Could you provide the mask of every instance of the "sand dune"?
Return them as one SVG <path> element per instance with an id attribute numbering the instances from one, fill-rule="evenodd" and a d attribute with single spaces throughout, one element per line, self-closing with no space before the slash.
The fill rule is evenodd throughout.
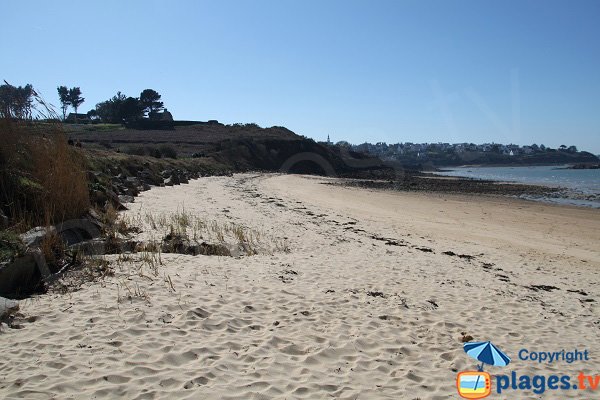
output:
<path id="1" fill-rule="evenodd" d="M 462 331 L 479 340 L 491 340 L 514 359 L 510 367 L 522 374 L 578 374 L 580 370 L 596 373 L 597 362 L 545 365 L 516 359 L 520 348 L 554 351 L 577 348 L 593 350 L 600 347 L 599 276 L 600 211 L 496 198 L 380 192 L 329 185 L 331 179 L 282 175 L 243 174 L 232 177 L 203 178 L 175 188 L 156 188 L 142 194 L 123 217 L 142 221 L 142 215 L 181 211 L 227 223 L 234 223 L 260 232 L 265 245 L 259 255 L 232 257 L 161 254 L 163 264 L 152 268 L 134 255 L 130 261 L 111 256 L 116 275 L 68 294 L 45 294 L 20 303 L 22 313 L 38 318 L 21 329 L 4 329 L 0 335 L 0 397 L 38 399 L 64 398 L 193 399 L 456 399 L 455 374 L 477 364 L 462 351 Z M 276 239 L 289 242 L 289 253 L 267 245 Z M 512 391 L 509 398 L 533 398 L 531 392 Z M 580 392 L 557 392 L 558 398 L 580 398 Z M 162 235 L 147 228 L 139 236 Z M 507 373 L 503 369 L 490 367 L 491 373 Z"/>

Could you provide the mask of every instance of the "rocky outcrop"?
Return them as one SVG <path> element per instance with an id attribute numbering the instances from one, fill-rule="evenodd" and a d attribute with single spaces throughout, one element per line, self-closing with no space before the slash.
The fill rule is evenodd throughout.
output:
<path id="1" fill-rule="evenodd" d="M 44 241 L 56 237 L 60 246 L 74 250 L 79 243 L 89 241 L 100 236 L 103 223 L 99 222 L 100 216 L 94 211 L 90 211 L 86 218 L 70 220 L 63 223 L 48 227 L 36 227 L 25 233 L 20 235 L 20 240 L 25 248 L 24 252 L 7 262 L 0 264 L 0 295 L 11 298 L 21 298 L 35 293 L 44 291 L 44 285 L 53 275 L 68 267 L 72 261 L 63 260 L 59 263 L 48 263 L 42 252 Z"/>
<path id="2" fill-rule="evenodd" d="M 0 321 L 4 321 L 6 317 L 10 314 L 15 312 L 18 311 L 19 307 L 19 303 L 16 301 L 2 297 L 0 297 Z"/>
<path id="3" fill-rule="evenodd" d="M 164 180 L 163 182 L 164 186 L 170 186 L 189 183 L 189 179 L 196 179 L 200 176 L 196 173 L 191 173 L 187 171 L 178 169 L 172 170 L 166 170 L 162 171 L 161 175 Z"/>
<path id="4" fill-rule="evenodd" d="M 231 252 L 228 247 L 222 244 L 212 244 L 204 242 L 198 242 L 182 235 L 172 234 L 168 234 L 163 240 L 161 247 L 161 251 L 164 253 L 172 253 L 193 255 L 226 256 L 231 256 Z"/>
<path id="5" fill-rule="evenodd" d="M 22 256 L 14 260 L 15 261 L 0 264 L 0 295 L 11 298 L 23 298 L 42 289 L 42 275 L 41 270 L 47 271 L 47 267 L 45 263 L 42 264 L 42 268 L 38 268 L 39 257 L 39 253 L 35 251 L 31 251 Z"/>
<path id="6" fill-rule="evenodd" d="M 56 234 L 56 228 L 52 227 L 36 227 L 30 230 L 25 233 L 20 235 L 20 239 L 27 248 L 39 247 L 47 236 L 54 234 Z"/>
<path id="7" fill-rule="evenodd" d="M 188 183 L 192 179 L 196 179 L 200 177 L 200 173 L 190 171 L 183 169 L 170 169 L 164 170 L 159 173 L 155 172 L 148 168 L 142 168 L 136 172 L 130 173 L 126 173 L 122 171 L 114 174 L 107 172 L 108 173 L 88 172 L 91 184 L 90 196 L 93 204 L 101 207 L 105 207 L 109 204 L 118 210 L 125 210 L 127 203 L 135 202 L 135 197 L 154 186 L 171 186 Z"/>
<path id="8" fill-rule="evenodd" d="M 600 169 L 600 163 L 577 163 L 579 164 L 575 164 L 569 167 L 569 169 Z"/>

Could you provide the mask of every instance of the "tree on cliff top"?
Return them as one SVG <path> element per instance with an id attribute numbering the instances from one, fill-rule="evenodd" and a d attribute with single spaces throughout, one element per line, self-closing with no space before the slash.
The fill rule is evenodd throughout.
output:
<path id="1" fill-rule="evenodd" d="M 107 101 L 96 104 L 96 114 L 103 122 L 116 123 L 121 123 L 139 118 L 143 114 L 143 110 L 138 98 L 124 96 L 121 92 L 117 92 L 117 94 Z"/>
<path id="2" fill-rule="evenodd" d="M 160 101 L 161 95 L 156 91 L 152 89 L 146 89 L 141 92 L 139 100 L 142 106 L 145 114 L 147 112 L 149 117 L 161 111 L 164 107 L 164 102 Z"/>
<path id="3" fill-rule="evenodd" d="M 58 86 L 57 89 L 61 105 L 61 109 L 63 114 L 63 120 L 67 119 L 66 118 L 66 113 L 70 105 L 69 90 L 66 86 Z"/>
<path id="4" fill-rule="evenodd" d="M 7 118 L 28 119 L 32 119 L 32 99 L 34 92 L 32 85 L 28 84 L 23 87 L 18 87 L 8 84 L 5 80 L 5 84 L 0 86 L 0 117 Z"/>
<path id="5" fill-rule="evenodd" d="M 68 90 L 68 99 L 70 104 L 73 108 L 75 112 L 75 121 L 77 121 L 77 114 L 78 108 L 85 100 L 81 95 L 82 93 L 79 87 L 74 87 Z"/>

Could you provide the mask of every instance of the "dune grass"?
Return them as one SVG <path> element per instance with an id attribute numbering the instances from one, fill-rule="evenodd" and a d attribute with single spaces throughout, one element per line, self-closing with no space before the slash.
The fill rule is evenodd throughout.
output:
<path id="1" fill-rule="evenodd" d="M 49 123 L 39 124 L 34 121 L 19 121 L 3 118 L 0 122 L 0 206 L 12 223 L 13 228 L 17 231 L 24 231 L 33 226 L 59 223 L 69 219 L 81 217 L 89 208 L 90 203 L 84 158 L 77 148 L 68 145 L 67 139 L 59 123 Z"/>

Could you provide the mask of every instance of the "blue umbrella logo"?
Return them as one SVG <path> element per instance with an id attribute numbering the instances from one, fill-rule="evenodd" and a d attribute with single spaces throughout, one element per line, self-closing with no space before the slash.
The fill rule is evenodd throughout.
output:
<path id="1" fill-rule="evenodd" d="M 470 356 L 481 362 L 481 365 L 477 367 L 479 371 L 483 371 L 483 365 L 487 364 L 495 366 L 505 366 L 510 363 L 511 359 L 489 341 L 484 342 L 469 342 L 464 344 L 464 351 Z M 474 386 L 477 387 L 479 376 Z"/>
<path id="2" fill-rule="evenodd" d="M 484 342 L 469 342 L 464 344 L 464 351 L 470 356 L 476 359 L 482 363 L 478 368 L 481 371 L 483 371 L 483 365 L 487 364 L 495 366 L 505 366 L 510 363 L 511 359 L 489 341 Z"/>

